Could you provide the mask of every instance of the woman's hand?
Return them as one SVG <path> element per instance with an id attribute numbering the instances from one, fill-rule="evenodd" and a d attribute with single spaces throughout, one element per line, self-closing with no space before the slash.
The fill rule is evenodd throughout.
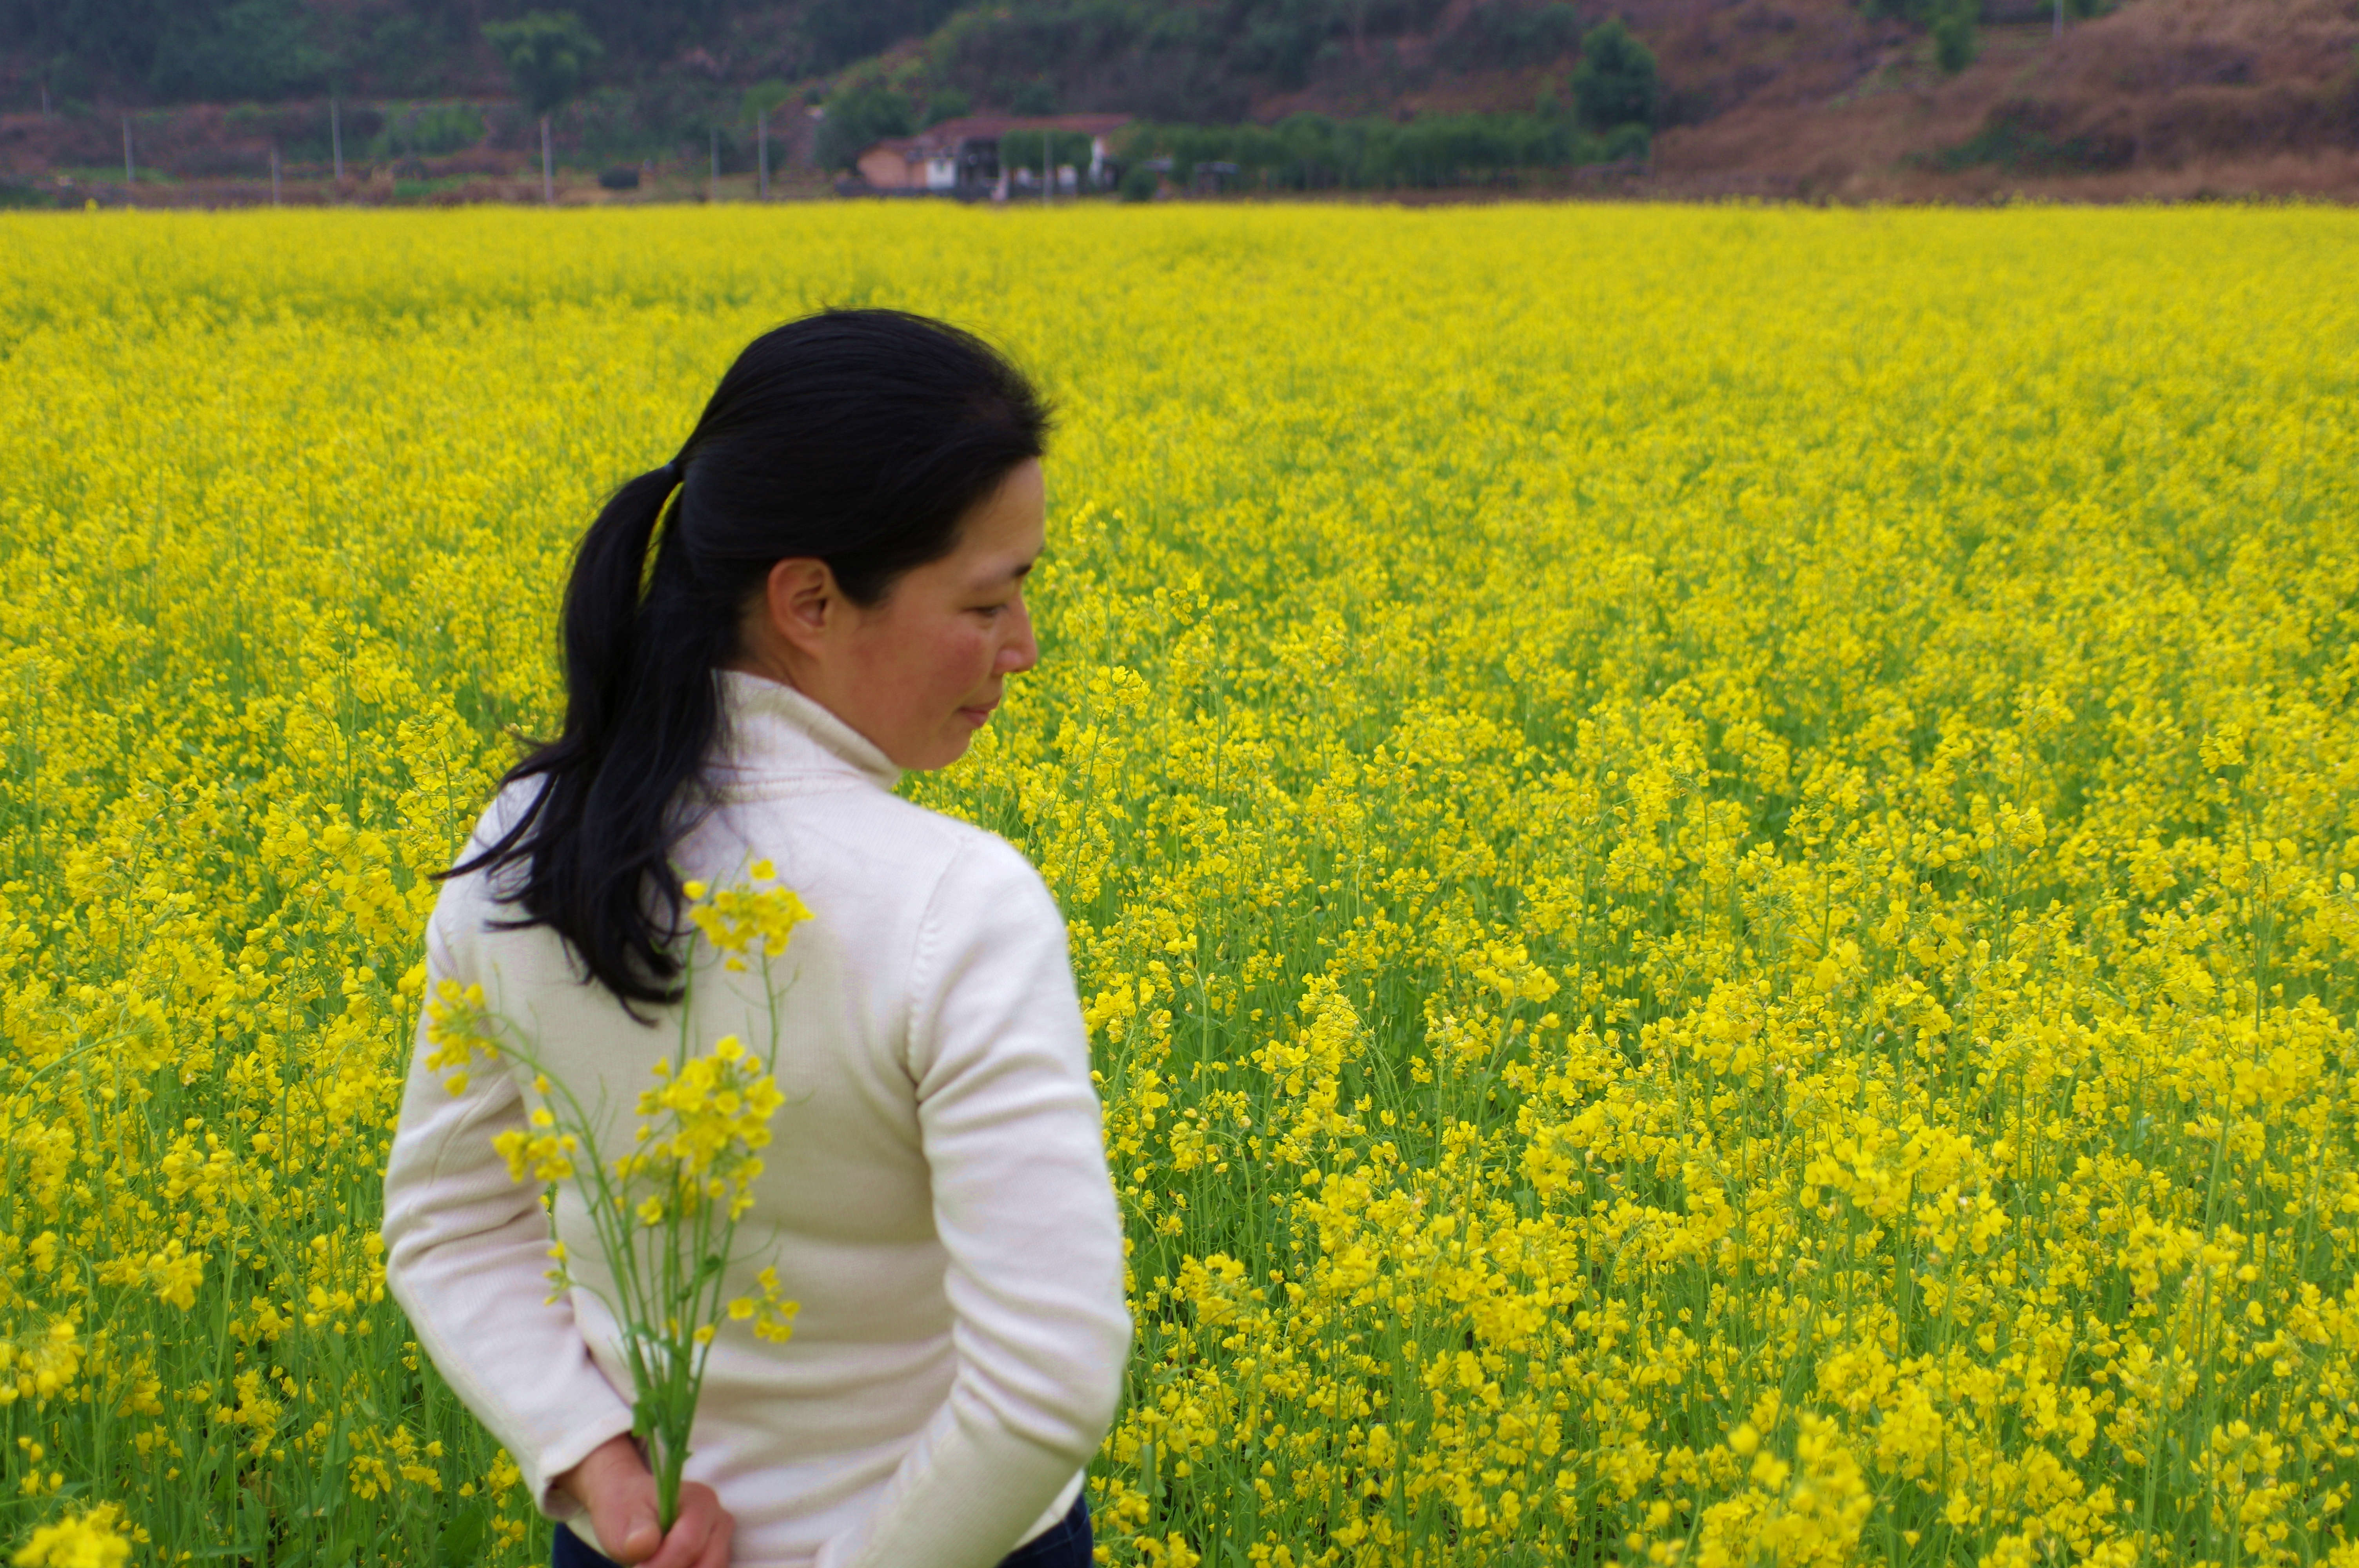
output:
<path id="1" fill-rule="evenodd" d="M 727 1568 L 734 1522 L 710 1487 L 691 1481 L 681 1484 L 678 1517 L 669 1533 L 660 1530 L 656 1483 L 635 1442 L 626 1433 L 609 1440 L 555 1482 L 558 1488 L 582 1503 L 605 1552 L 619 1563 L 652 1568 Z"/>

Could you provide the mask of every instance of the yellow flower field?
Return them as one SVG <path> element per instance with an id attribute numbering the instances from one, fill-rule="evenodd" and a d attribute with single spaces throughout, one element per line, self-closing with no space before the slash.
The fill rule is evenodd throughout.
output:
<path id="1" fill-rule="evenodd" d="M 962 211 L 855 207 L 0 217 L 0 1547 L 22 1563 L 522 1564 L 546 1548 L 514 1473 L 423 1364 L 381 1281 L 376 1187 L 421 992 L 418 936 L 433 883 L 521 736 L 554 725 L 553 605 L 571 544 L 607 487 L 669 457 L 728 357 L 758 329 L 822 303 L 894 303 L 978 326 L 1038 372 L 1063 409 L 1038 612 L 1046 654 L 967 762 L 908 788 L 1009 836 L 1040 864 L 1069 914 L 1131 1236 L 1137 1339 L 1126 1408 L 1092 1479 L 1103 1561 L 1162 1568 L 1379 1564 L 2359 1562 L 2359 215 L 2322 210 L 1869 211 L 1598 208 Z"/>

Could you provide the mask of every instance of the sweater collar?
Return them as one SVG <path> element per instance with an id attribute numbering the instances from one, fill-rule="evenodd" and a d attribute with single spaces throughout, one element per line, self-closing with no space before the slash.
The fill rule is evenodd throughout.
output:
<path id="1" fill-rule="evenodd" d="M 726 743 L 715 783 L 734 790 L 782 775 L 826 773 L 856 777 L 886 791 L 896 787 L 901 772 L 879 748 L 821 704 L 791 687 L 735 669 L 717 671 Z"/>

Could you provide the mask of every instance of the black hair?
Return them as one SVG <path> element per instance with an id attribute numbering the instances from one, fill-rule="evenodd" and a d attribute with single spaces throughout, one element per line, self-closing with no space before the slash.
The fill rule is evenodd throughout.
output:
<path id="1" fill-rule="evenodd" d="M 877 603 L 901 573 L 950 553 L 962 518 L 1024 461 L 1042 456 L 1050 416 L 1039 395 L 1012 362 L 973 335 L 916 315 L 884 309 L 832 309 L 777 327 L 749 343 L 724 374 L 676 459 L 617 489 L 577 546 L 561 615 L 567 710 L 560 736 L 530 751 L 503 783 L 540 782 L 498 838 L 445 875 L 521 867 L 496 895 L 522 911 L 506 927 L 550 926 L 579 964 L 637 1017 L 636 1004 L 677 1001 L 683 890 L 670 853 L 702 809 L 695 786 L 721 727 L 715 671 L 737 654 L 742 613 L 777 560 L 808 556 L 823 561 L 852 602 Z"/>

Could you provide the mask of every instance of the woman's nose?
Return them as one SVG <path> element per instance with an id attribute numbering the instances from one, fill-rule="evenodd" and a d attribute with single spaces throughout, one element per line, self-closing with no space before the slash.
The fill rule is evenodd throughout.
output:
<path id="1" fill-rule="evenodd" d="M 1009 641 L 1003 645 L 996 661 L 997 669 L 1004 674 L 1020 673 L 1035 666 L 1038 663 L 1038 650 L 1027 608 L 1019 599 L 1014 607 L 1016 611 L 1015 623 Z"/>

